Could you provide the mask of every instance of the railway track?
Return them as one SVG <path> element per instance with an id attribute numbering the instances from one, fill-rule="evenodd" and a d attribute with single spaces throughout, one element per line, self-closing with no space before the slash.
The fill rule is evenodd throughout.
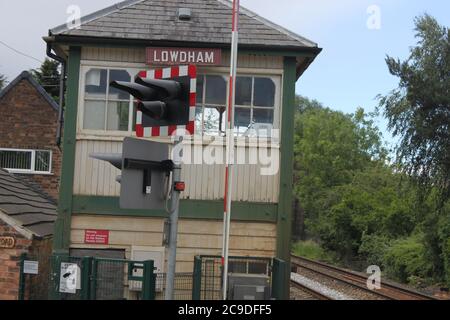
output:
<path id="1" fill-rule="evenodd" d="M 352 287 L 354 291 L 359 291 L 362 295 L 368 299 L 372 300 L 437 300 L 436 298 L 427 295 L 391 282 L 386 281 L 382 281 L 380 290 L 370 290 L 367 286 L 367 279 L 368 275 L 340 268 L 323 263 L 292 255 L 291 260 L 292 267 L 295 268 L 297 273 L 304 273 L 313 274 L 319 277 L 347 287 L 348 288 Z M 292 285 L 295 287 L 298 283 Z M 311 291 L 313 289 L 307 288 Z"/>
<path id="2" fill-rule="evenodd" d="M 332 298 L 318 291 L 312 289 L 295 281 L 291 281 L 291 286 L 297 290 L 298 290 L 305 293 L 307 295 L 311 296 L 312 299 L 317 300 L 333 300 Z"/>

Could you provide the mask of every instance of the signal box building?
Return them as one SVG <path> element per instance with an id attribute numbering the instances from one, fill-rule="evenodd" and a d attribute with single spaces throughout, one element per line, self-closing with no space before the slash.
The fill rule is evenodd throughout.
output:
<path id="1" fill-rule="evenodd" d="M 197 102 L 195 120 L 195 137 L 185 139 L 184 144 L 195 145 L 195 155 L 226 151 L 223 133 L 225 127 L 231 40 L 231 3 L 224 0 L 135 0 L 120 3 L 82 18 L 80 26 L 62 25 L 51 30 L 45 40 L 51 49 L 66 62 L 67 80 L 62 172 L 58 214 L 55 230 L 54 252 L 130 259 L 153 257 L 160 271 L 165 272 L 166 251 L 162 243 L 166 211 L 126 210 L 119 207 L 120 184 L 115 181 L 119 171 L 109 164 L 91 159 L 90 153 L 120 153 L 124 137 L 135 136 L 136 111 L 133 98 L 108 86 L 112 80 L 132 81 L 139 72 L 178 65 L 197 64 Z M 233 188 L 230 254 L 234 256 L 278 257 L 288 261 L 290 254 L 293 162 L 293 137 L 296 82 L 320 52 L 317 44 L 283 28 L 243 8 L 240 15 L 240 29 L 236 100 L 236 116 L 237 156 L 251 158 L 264 144 L 256 143 L 258 135 L 264 136 L 275 164 L 262 161 L 253 164 L 248 161 L 237 165 Z M 194 161 L 183 165 L 182 175 L 187 187 L 181 199 L 177 260 L 177 272 L 192 272 L 195 255 L 220 255 L 222 246 L 225 165 Z M 164 141 L 169 139 L 154 137 L 148 132 L 148 139 Z"/>

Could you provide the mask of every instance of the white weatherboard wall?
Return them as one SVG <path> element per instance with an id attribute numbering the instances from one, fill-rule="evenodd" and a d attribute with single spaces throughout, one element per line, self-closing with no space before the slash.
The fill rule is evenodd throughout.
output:
<path id="1" fill-rule="evenodd" d="M 107 163 L 89 158 L 90 153 L 121 153 L 123 136 L 95 135 L 88 135 L 78 132 L 77 136 L 74 187 L 74 195 L 103 196 L 118 196 L 120 192 L 120 185 L 115 181 L 116 177 L 120 172 Z M 261 175 L 261 165 L 236 165 L 236 175 L 234 181 L 232 200 L 237 201 L 269 203 L 277 203 L 279 195 L 279 174 L 268 176 Z M 224 165 L 208 165 L 192 164 L 183 166 L 182 177 L 186 184 L 186 190 L 182 195 L 183 199 L 206 200 L 218 200 L 223 199 L 224 191 Z M 93 65 L 98 63 L 105 67 L 110 63 L 115 65 L 126 64 L 137 64 L 145 66 L 145 49 L 117 48 L 82 48 L 82 62 Z M 264 74 L 265 73 L 282 75 L 283 67 L 283 58 L 279 56 L 273 56 L 244 54 L 239 56 L 238 67 L 246 73 Z M 217 67 L 208 67 L 207 70 L 226 70 L 230 59 L 228 53 L 223 53 L 222 65 Z M 237 147 L 237 153 L 242 154 L 257 150 L 255 147 L 248 147 Z"/>
<path id="2" fill-rule="evenodd" d="M 122 141 L 83 140 L 77 141 L 75 162 L 74 195 L 105 196 L 120 196 L 120 184 L 116 182 L 116 178 L 121 172 L 105 161 L 94 160 L 88 156 L 92 153 L 121 153 Z M 240 201 L 270 203 L 278 203 L 278 190 L 279 175 L 261 175 L 261 165 L 236 165 L 236 172 L 232 197 L 233 201 Z M 186 183 L 186 190 L 182 194 L 183 199 L 208 200 L 216 200 L 223 199 L 224 191 L 224 165 L 207 165 L 193 164 L 182 166 L 182 178 Z M 246 148 L 240 146 L 237 153 L 244 153 Z"/>

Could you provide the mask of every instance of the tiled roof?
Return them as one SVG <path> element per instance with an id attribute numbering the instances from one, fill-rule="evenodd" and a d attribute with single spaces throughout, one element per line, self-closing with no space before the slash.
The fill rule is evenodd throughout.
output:
<path id="1" fill-rule="evenodd" d="M 69 29 L 66 24 L 50 30 L 51 35 L 137 40 L 147 40 L 153 42 L 188 42 L 221 45 L 229 45 L 231 41 L 231 2 L 226 0 L 127 0 L 82 18 L 80 28 Z M 239 41 L 241 46 L 292 48 L 296 49 L 303 48 L 317 48 L 317 44 L 261 17 L 245 8 L 241 8 L 240 19 L 240 32 Z M 191 8 L 192 16 L 191 21 L 183 21 L 178 19 L 178 8 Z"/>
<path id="2" fill-rule="evenodd" d="M 0 212 L 17 222 L 17 224 L 26 229 L 38 237 L 45 237 L 53 234 L 53 227 L 57 216 L 56 205 L 35 187 L 27 183 L 23 180 L 0 168 Z"/>

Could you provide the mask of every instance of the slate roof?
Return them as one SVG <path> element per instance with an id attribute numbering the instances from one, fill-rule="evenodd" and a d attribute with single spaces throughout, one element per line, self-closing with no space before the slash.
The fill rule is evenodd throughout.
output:
<path id="1" fill-rule="evenodd" d="M 154 42 L 189 42 L 229 46 L 231 42 L 231 11 L 232 3 L 227 0 L 127 0 L 81 18 L 81 25 L 79 29 L 69 29 L 65 24 L 50 30 L 50 35 L 133 40 L 144 40 Z M 316 49 L 317 44 L 261 17 L 251 11 L 241 7 L 240 18 L 240 34 L 239 38 L 240 46 L 253 48 L 258 47 L 270 47 L 298 49 L 302 48 Z M 178 16 L 178 8 L 190 8 L 192 12 L 192 17 L 190 21 L 179 21 Z"/>
<path id="2" fill-rule="evenodd" d="M 37 91 L 50 105 L 53 109 L 57 111 L 59 108 L 58 104 L 55 101 L 45 90 L 32 76 L 28 71 L 23 71 L 21 74 L 12 81 L 1 91 L 0 92 L 0 99 L 1 99 L 13 88 L 21 81 L 23 80 L 27 80 Z"/>
<path id="3" fill-rule="evenodd" d="M 13 175 L 0 168 L 0 212 L 11 218 L 21 226 L 29 231 L 39 238 L 46 237 L 53 234 L 53 227 L 57 217 L 56 205 L 39 190 L 22 179 Z"/>

